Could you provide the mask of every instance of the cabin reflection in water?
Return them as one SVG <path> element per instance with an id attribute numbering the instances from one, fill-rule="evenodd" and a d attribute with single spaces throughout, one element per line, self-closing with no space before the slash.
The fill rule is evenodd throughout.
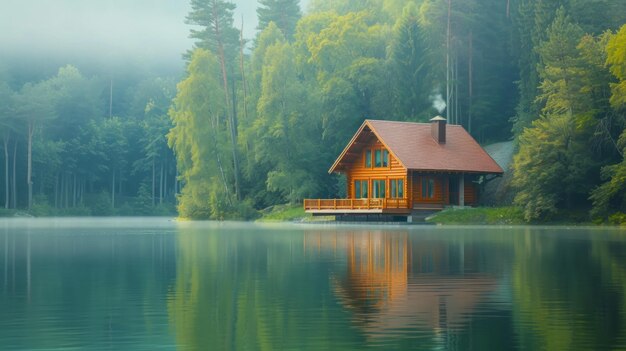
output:
<path id="1" fill-rule="evenodd" d="M 355 233 L 309 232 L 305 235 L 305 249 L 308 253 L 333 251 L 336 255 L 345 252 L 347 266 L 336 269 L 331 278 L 332 289 L 339 302 L 352 313 L 354 323 L 365 332 L 368 337 L 387 336 L 392 333 L 409 332 L 410 328 L 430 329 L 436 336 L 457 331 L 465 326 L 473 312 L 489 293 L 496 290 L 496 278 L 489 274 L 479 273 L 480 254 L 470 245 L 465 245 L 462 240 L 457 243 L 435 239 L 412 241 L 407 232 L 371 231 Z"/>

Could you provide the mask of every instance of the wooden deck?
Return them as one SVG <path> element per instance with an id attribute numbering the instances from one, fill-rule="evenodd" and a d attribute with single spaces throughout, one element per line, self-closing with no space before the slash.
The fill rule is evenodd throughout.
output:
<path id="1" fill-rule="evenodd" d="M 411 212 L 408 199 L 387 198 L 371 199 L 368 198 L 364 199 L 304 199 L 304 206 L 305 212 L 310 213 L 324 215 L 349 214 L 407 214 Z"/>

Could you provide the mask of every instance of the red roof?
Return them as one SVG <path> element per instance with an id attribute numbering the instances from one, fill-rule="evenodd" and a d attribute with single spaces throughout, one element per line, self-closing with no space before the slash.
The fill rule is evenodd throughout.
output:
<path id="1" fill-rule="evenodd" d="M 341 162 L 360 134 L 368 127 L 399 161 L 406 168 L 410 170 L 485 173 L 502 174 L 503 170 L 461 125 L 446 125 L 446 144 L 440 144 L 431 137 L 431 123 L 419 123 L 373 120 L 366 120 L 328 172 L 333 172 Z"/>

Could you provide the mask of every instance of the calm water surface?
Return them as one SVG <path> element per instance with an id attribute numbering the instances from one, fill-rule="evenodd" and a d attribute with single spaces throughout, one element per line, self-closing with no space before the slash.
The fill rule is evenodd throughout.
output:
<path id="1" fill-rule="evenodd" d="M 608 228 L 520 227 L 355 226 L 265 225 L 239 223 L 181 222 L 154 218 L 128 219 L 0 220 L 0 350 L 88 349 L 93 350 L 303 350 L 339 349 L 481 350 L 609 350 L 626 348 L 626 230 Z"/>

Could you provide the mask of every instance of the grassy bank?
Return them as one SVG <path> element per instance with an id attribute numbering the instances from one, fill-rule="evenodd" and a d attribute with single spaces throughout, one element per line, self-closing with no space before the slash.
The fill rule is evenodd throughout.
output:
<path id="1" fill-rule="evenodd" d="M 256 221 L 265 222 L 306 222 L 325 221 L 334 220 L 334 216 L 326 217 L 314 217 L 310 214 L 305 212 L 301 204 L 291 205 L 293 204 L 286 204 L 284 205 L 276 205 L 261 211 L 261 217 Z"/>
<path id="2" fill-rule="evenodd" d="M 524 219 L 522 208 L 514 207 L 481 207 L 477 208 L 453 208 L 442 211 L 428 218 L 426 222 L 441 224 L 479 224 L 502 225 L 527 224 Z"/>
<path id="3" fill-rule="evenodd" d="M 553 225 L 626 225 L 626 215 L 621 213 L 611 216 L 607 221 L 593 220 L 590 216 L 589 211 L 584 209 L 574 210 L 562 210 L 550 217 L 546 218 L 542 221 L 529 223 L 524 219 L 523 210 L 518 207 L 511 206 L 509 207 L 489 207 L 467 208 L 456 208 L 447 209 L 428 218 L 426 222 L 441 224 L 448 224 L 455 225 L 459 224 L 496 225 L 515 225 L 530 224 Z"/>
<path id="4" fill-rule="evenodd" d="M 306 213 L 301 205 L 295 205 L 287 204 L 285 205 L 276 205 L 261 211 L 261 217 L 257 220 L 263 222 L 295 221 L 299 221 L 310 220 L 313 215 Z"/>

